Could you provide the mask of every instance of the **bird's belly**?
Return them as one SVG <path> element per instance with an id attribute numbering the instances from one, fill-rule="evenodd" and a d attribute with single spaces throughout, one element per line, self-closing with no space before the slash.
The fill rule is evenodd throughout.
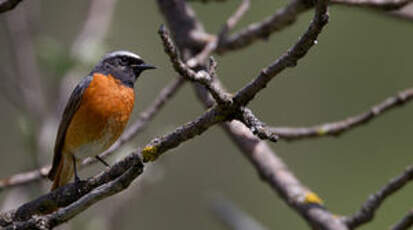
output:
<path id="1" fill-rule="evenodd" d="M 102 135 L 90 138 L 86 141 L 78 146 L 73 148 L 70 152 L 74 154 L 77 159 L 81 159 L 89 157 L 93 157 L 103 152 L 107 149 L 115 142 L 118 137 L 118 135 L 108 130 L 104 130 Z"/>
<path id="2" fill-rule="evenodd" d="M 104 151 L 108 148 L 116 141 L 123 131 L 128 121 L 133 108 L 134 100 L 134 94 L 133 89 L 120 84 L 115 80 L 105 76 L 100 77 L 95 75 L 94 79 L 82 97 L 82 103 L 73 117 L 66 133 L 63 151 L 74 154 L 79 159 L 96 155 Z"/>

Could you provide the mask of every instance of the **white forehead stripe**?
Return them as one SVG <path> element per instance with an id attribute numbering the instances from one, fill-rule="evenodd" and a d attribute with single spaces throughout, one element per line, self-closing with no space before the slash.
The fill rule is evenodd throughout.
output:
<path id="1" fill-rule="evenodd" d="M 115 51 L 110 53 L 109 53 L 104 56 L 104 59 L 111 58 L 117 56 L 127 56 L 132 57 L 138 59 L 143 59 L 140 56 L 134 53 L 127 51 Z"/>

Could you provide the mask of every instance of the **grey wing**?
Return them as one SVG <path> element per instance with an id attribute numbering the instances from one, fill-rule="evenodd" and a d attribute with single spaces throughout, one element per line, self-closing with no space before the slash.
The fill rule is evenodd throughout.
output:
<path id="1" fill-rule="evenodd" d="M 81 99 L 85 90 L 93 79 L 93 76 L 87 76 L 77 85 L 73 91 L 67 104 L 64 110 L 60 124 L 55 142 L 53 162 L 52 163 L 52 167 L 48 174 L 48 178 L 53 181 L 56 175 L 61 158 L 61 154 L 67 129 L 75 113 L 78 109 L 80 105 Z"/>

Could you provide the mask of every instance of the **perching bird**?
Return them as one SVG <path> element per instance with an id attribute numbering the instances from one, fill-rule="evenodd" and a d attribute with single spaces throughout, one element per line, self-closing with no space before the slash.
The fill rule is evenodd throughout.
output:
<path id="1" fill-rule="evenodd" d="M 137 55 L 131 52 L 125 51 L 117 51 L 106 54 L 94 68 L 91 73 L 80 82 L 73 91 L 63 113 L 59 127 L 55 143 L 53 163 L 50 171 L 48 177 L 53 183 L 51 190 L 55 189 L 68 183 L 75 174 L 75 181 L 79 181 L 76 166 L 76 161 L 88 157 L 92 156 L 105 163 L 98 155 L 110 147 L 119 137 L 123 131 L 128 121 L 134 105 L 134 84 L 142 71 L 155 68 L 154 66 L 147 64 Z"/>

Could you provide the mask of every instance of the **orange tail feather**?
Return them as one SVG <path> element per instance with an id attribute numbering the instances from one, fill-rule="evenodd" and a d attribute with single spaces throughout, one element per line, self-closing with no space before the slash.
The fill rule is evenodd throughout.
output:
<path id="1" fill-rule="evenodd" d="M 71 154 L 67 153 L 62 153 L 62 157 L 58 168 L 57 173 L 54 178 L 53 184 L 51 188 L 51 192 L 52 191 L 66 184 L 70 181 L 74 174 L 74 169 L 73 160 Z"/>

